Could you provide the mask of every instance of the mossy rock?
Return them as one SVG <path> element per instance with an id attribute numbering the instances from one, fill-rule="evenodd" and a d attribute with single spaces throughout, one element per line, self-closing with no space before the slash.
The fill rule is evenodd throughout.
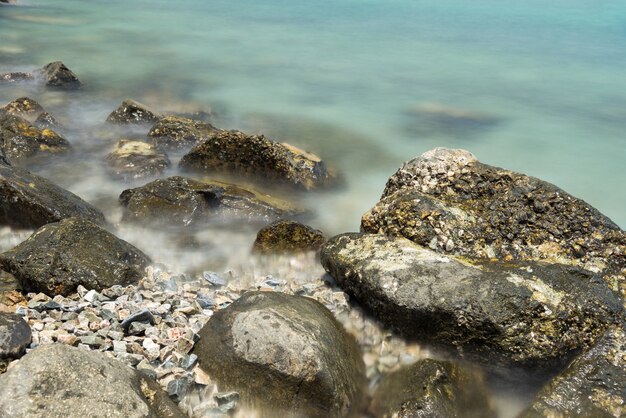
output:
<path id="1" fill-rule="evenodd" d="M 106 121 L 110 123 L 122 125 L 127 124 L 153 124 L 157 122 L 160 116 L 155 113 L 142 104 L 131 99 L 127 99 L 122 102 L 119 107 L 115 110 L 107 117 Z"/>
<path id="2" fill-rule="evenodd" d="M 27 97 L 21 97 L 10 102 L 1 109 L 0 110 L 5 113 L 11 115 L 18 116 L 32 122 L 36 120 L 38 116 L 45 112 L 44 108 L 40 104 L 34 100 Z"/>
<path id="3" fill-rule="evenodd" d="M 280 220 L 260 229 L 253 245 L 253 252 L 259 254 L 290 253 L 294 253 L 312 251 L 318 251 L 325 242 L 326 238 L 322 232 L 311 227 L 295 221 L 285 220 Z"/>
<path id="4" fill-rule="evenodd" d="M 19 164 L 25 160 L 44 155 L 57 154 L 61 154 L 69 152 L 71 147 L 68 141 L 51 129 L 40 129 L 33 125 L 25 119 L 9 114 L 4 114 L 0 116 L 0 142 L 6 155 L 12 163 Z"/>
<path id="5" fill-rule="evenodd" d="M 107 170 L 112 177 L 124 180 L 131 180 L 144 178 L 158 175 L 164 172 L 171 164 L 167 155 L 152 144 L 145 142 L 123 139 L 117 143 L 112 151 L 104 158 L 107 165 Z"/>
<path id="6" fill-rule="evenodd" d="M 160 118 L 147 134 L 155 145 L 170 148 L 186 148 L 191 147 L 204 140 L 208 139 L 219 130 L 210 124 L 205 122 L 184 117 L 170 115 Z"/>

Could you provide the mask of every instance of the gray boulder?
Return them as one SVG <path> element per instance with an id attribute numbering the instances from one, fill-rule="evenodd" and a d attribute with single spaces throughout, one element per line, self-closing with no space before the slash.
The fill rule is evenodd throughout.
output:
<path id="1" fill-rule="evenodd" d="M 0 268 L 14 275 L 20 282 L 25 291 L 43 292 L 51 296 L 59 294 L 67 295 L 74 291 L 78 285 L 99 291 L 114 285 L 129 285 L 143 277 L 145 267 L 150 263 L 150 259 L 138 249 L 89 221 L 81 218 L 71 218 L 46 225 L 39 229 L 26 240 L 11 250 L 0 254 Z"/>
<path id="2" fill-rule="evenodd" d="M 30 73 L 20 72 L 12 72 L 8 73 L 0 73 L 0 84 L 5 84 L 14 83 L 33 80 L 34 76 Z M 8 2 L 5 0 L 4 3 Z"/>
<path id="3" fill-rule="evenodd" d="M 285 143 L 281 144 L 271 140 L 262 135 L 250 135 L 237 131 L 220 131 L 197 145 L 186 155 L 181 160 L 180 167 L 185 170 L 208 174 L 218 174 L 243 178 L 265 185 L 270 184 L 288 185 L 301 190 L 308 190 L 325 188 L 336 184 L 336 177 L 319 157 Z"/>
<path id="4" fill-rule="evenodd" d="M 200 365 L 222 388 L 236 390 L 241 393 L 243 398 L 276 416 L 343 417 L 355 413 L 361 404 L 365 380 L 364 366 L 357 344 L 323 305 L 312 299 L 271 292 L 247 292 L 226 309 L 217 311 L 200 331 L 200 339 L 193 349 L 199 359 Z"/>
<path id="5" fill-rule="evenodd" d="M 56 61 L 48 64 L 35 72 L 35 76 L 42 78 L 45 85 L 48 87 L 63 89 L 75 89 L 80 88 L 82 84 L 76 75 L 61 61 Z"/>
<path id="6" fill-rule="evenodd" d="M 31 330 L 27 322 L 19 315 L 11 313 L 4 313 L 0 312 L 0 359 L 15 359 L 21 357 L 25 352 L 26 347 L 31 343 Z"/>
<path id="7" fill-rule="evenodd" d="M 555 186 L 539 179 L 480 163 L 469 151 L 437 148 L 404 164 L 388 181 L 380 202 L 362 217 L 361 225 L 364 232 L 399 235 L 443 253 L 491 259 L 544 261 L 578 266 L 590 270 L 601 272 L 608 285 L 615 291 L 626 288 L 626 233 L 609 219 L 585 202 L 572 196 Z"/>
<path id="8" fill-rule="evenodd" d="M 11 114 L 0 114 L 0 143 L 6 155 L 12 163 L 19 163 L 27 159 L 45 155 L 67 153 L 71 148 L 69 142 L 54 131 L 49 129 L 44 129 L 40 130 L 25 119 Z"/>
<path id="9" fill-rule="evenodd" d="M 75 348 L 61 344 L 43 345 L 28 353 L 13 367 L 0 377 L 0 416 L 18 418 L 46 418 L 53 417 L 76 418 L 180 418 L 186 417 L 154 381 L 114 359 L 108 357 L 103 353 Z"/>
<path id="10" fill-rule="evenodd" d="M 158 175 L 164 172 L 171 164 L 168 156 L 153 145 L 145 142 L 122 139 L 117 143 L 112 151 L 105 158 L 109 174 L 114 177 L 124 180 L 131 180 L 144 178 Z"/>
<path id="11" fill-rule="evenodd" d="M 372 416 L 380 418 L 488 418 L 496 416 L 492 407 L 483 377 L 480 373 L 475 370 L 465 368 L 450 362 L 426 359 L 392 373 L 383 376 L 370 404 L 369 411 Z"/>
<path id="12" fill-rule="evenodd" d="M 209 138 L 219 130 L 210 124 L 205 122 L 178 116 L 166 116 L 162 118 L 153 126 L 148 135 L 156 145 L 172 148 L 178 148 L 191 147 L 204 140 Z"/>
<path id="13" fill-rule="evenodd" d="M 578 352 L 596 341 L 610 325 L 623 316 L 622 300 L 608 289 L 600 277 L 588 271 L 565 265 L 546 265 L 532 262 L 518 263 L 476 262 L 473 266 L 469 260 L 443 256 L 401 237 L 394 238 L 381 235 L 344 234 L 333 238 L 321 249 L 321 261 L 324 267 L 337 281 L 339 285 L 383 322 L 406 336 L 437 345 L 454 348 L 464 357 L 494 366 L 516 366 L 529 367 L 560 366 Z"/>
<path id="14" fill-rule="evenodd" d="M 520 418 L 582 417 L 612 418 L 626 416 L 626 329 L 622 325 L 611 328 L 598 342 L 595 346 L 572 362 L 565 371 L 550 381 L 539 393 L 528 410 L 521 414 Z"/>
<path id="15" fill-rule="evenodd" d="M 0 164 L 0 225 L 7 225 L 12 227 L 32 229 L 70 217 L 82 217 L 103 225 L 105 221 L 104 215 L 99 210 L 70 192 L 43 178 L 33 174 L 22 168 L 9 166 L 5 164 Z"/>
<path id="16" fill-rule="evenodd" d="M 110 123 L 119 124 L 154 124 L 159 120 L 159 116 L 150 110 L 145 105 L 130 99 L 128 99 L 123 101 L 121 105 L 107 117 L 106 121 Z"/>
<path id="17" fill-rule="evenodd" d="M 253 247 L 253 252 L 259 254 L 288 253 L 292 253 L 312 251 L 318 251 L 323 244 L 325 243 L 326 239 L 322 232 L 311 227 L 295 221 L 285 220 L 280 220 L 262 228 L 257 234 Z"/>
<path id="18" fill-rule="evenodd" d="M 286 202 L 260 193 L 250 189 L 245 189 L 236 185 L 218 182 L 202 182 L 184 177 L 175 176 L 169 178 L 156 180 L 141 187 L 124 190 L 120 196 L 120 201 L 125 210 L 122 220 L 127 221 L 180 227 L 211 222 L 219 223 L 243 220 L 252 222 L 256 221 L 266 223 L 282 217 L 295 215 L 302 212 L 302 210 Z"/>

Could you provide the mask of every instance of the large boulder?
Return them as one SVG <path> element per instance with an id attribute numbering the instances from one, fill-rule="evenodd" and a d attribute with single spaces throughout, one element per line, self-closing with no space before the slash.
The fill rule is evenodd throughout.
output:
<path id="1" fill-rule="evenodd" d="M 27 322 L 19 315 L 11 313 L 0 313 L 0 359 L 13 359 L 21 357 L 25 352 L 26 347 L 31 343 L 31 330 Z"/>
<path id="2" fill-rule="evenodd" d="M 598 341 L 597 345 L 579 357 L 563 372 L 548 383 L 539 393 L 528 410 L 521 414 L 520 418 L 584 417 L 592 417 L 605 418 L 622 417 L 626 415 L 626 328 L 622 325 L 612 328 Z"/>
<path id="3" fill-rule="evenodd" d="M 119 141 L 111 152 L 105 158 L 109 174 L 116 178 L 127 180 L 139 179 L 158 175 L 164 172 L 171 164 L 168 156 L 153 145 L 145 142 L 129 140 L 124 139 Z"/>
<path id="4" fill-rule="evenodd" d="M 362 217 L 362 230 L 366 232 L 399 235 L 440 252 L 465 256 L 505 260 L 524 260 L 547 261 L 573 265 L 600 272 L 613 290 L 626 292 L 626 233 L 610 220 L 588 204 L 551 184 L 536 178 L 480 163 L 473 154 L 463 150 L 437 148 L 404 164 L 388 181 L 380 202 Z"/>
<path id="5" fill-rule="evenodd" d="M 450 362 L 426 359 L 392 373 L 383 376 L 370 405 L 369 410 L 372 416 L 380 418 L 426 418 L 439 417 L 488 418 L 496 416 L 490 402 L 484 380 L 481 374 L 475 370 L 465 368 Z"/>
<path id="6" fill-rule="evenodd" d="M 324 188 L 334 184 L 336 179 L 320 158 L 290 145 L 275 142 L 262 135 L 250 135 L 237 131 L 220 131 L 197 145 L 186 155 L 181 160 L 180 167 L 185 170 L 209 174 L 220 174 L 248 179 L 263 184 L 273 184 L 288 185 L 300 190 L 308 190 Z"/>
<path id="7" fill-rule="evenodd" d="M 21 117 L 6 113 L 0 115 L 0 144 L 9 160 L 14 163 L 18 163 L 26 159 L 47 154 L 58 154 L 68 152 L 71 148 L 69 142 L 64 138 L 51 129 L 39 129 Z"/>
<path id="8" fill-rule="evenodd" d="M 82 217 L 100 224 L 105 223 L 104 215 L 99 210 L 72 193 L 41 177 L 30 173 L 26 170 L 18 167 L 12 167 L 5 164 L 0 164 L 0 225 L 7 225 L 12 227 L 33 229 L 52 222 L 56 222 L 69 217 Z"/>
<path id="9" fill-rule="evenodd" d="M 145 267 L 150 263 L 150 259 L 138 249 L 89 221 L 81 218 L 71 218 L 46 225 L 39 229 L 26 240 L 11 250 L 0 254 L 0 268 L 14 275 L 20 282 L 25 291 L 43 292 L 51 296 L 59 294 L 66 295 L 74 291 L 79 284 L 89 289 L 99 290 L 116 285 L 129 285 L 143 277 Z"/>
<path id="10" fill-rule="evenodd" d="M 30 352 L 4 374 L 0 376 L 0 416 L 20 418 L 44 418 L 53 417 L 76 418 L 181 418 L 186 417 L 157 384 L 145 375 L 134 370 L 117 360 L 108 357 L 103 353 L 79 349 L 62 344 L 51 344 L 42 346 Z"/>
<path id="11" fill-rule="evenodd" d="M 220 130 L 208 123 L 188 118 L 170 115 L 162 118 L 153 126 L 148 135 L 156 145 L 172 148 L 178 148 L 191 147 L 208 138 Z"/>
<path id="12" fill-rule="evenodd" d="M 360 407 L 365 383 L 364 366 L 357 344 L 323 305 L 312 299 L 271 292 L 248 292 L 228 307 L 215 313 L 199 333 L 200 339 L 194 348 L 194 353 L 198 356 L 200 365 L 222 388 L 240 391 L 248 401 L 272 412 L 274 416 L 341 417 L 353 414 Z"/>
<path id="13" fill-rule="evenodd" d="M 280 220 L 264 227 L 258 232 L 253 247 L 253 252 L 260 254 L 287 253 L 292 253 L 312 251 L 318 251 L 323 244 L 325 243 L 326 239 L 322 232 L 311 227 L 295 221 L 285 220 Z"/>
<path id="14" fill-rule="evenodd" d="M 413 243 L 405 238 L 366 234 L 345 234 L 332 238 L 321 250 L 322 265 L 337 281 L 340 286 L 387 325 L 405 335 L 422 341 L 457 349 L 462 356 L 495 366 L 516 366 L 529 367 L 560 366 L 580 350 L 595 342 L 609 326 L 624 315 L 620 298 L 609 290 L 599 276 L 585 270 L 565 265 L 549 265 L 533 262 L 514 263 L 480 262 L 474 265 L 451 256 L 447 257 Z"/>
<path id="15" fill-rule="evenodd" d="M 184 177 L 176 176 L 168 178 L 156 180 L 138 188 L 124 190 L 120 196 L 120 201 L 125 209 L 123 220 L 128 221 L 175 226 L 185 226 L 213 222 L 230 222 L 239 220 L 269 222 L 285 216 L 293 216 L 302 212 L 302 210 L 284 201 L 247 189 L 231 184 L 216 182 L 203 182 Z"/>
<path id="16" fill-rule="evenodd" d="M 160 117 L 150 110 L 145 105 L 130 99 L 128 99 L 123 101 L 121 105 L 107 117 L 106 121 L 110 123 L 117 124 L 153 124 L 157 122 Z"/>
<path id="17" fill-rule="evenodd" d="M 64 89 L 75 89 L 80 88 L 82 84 L 76 75 L 61 61 L 56 61 L 48 64 L 35 72 L 35 76 L 42 78 L 45 85 L 49 87 Z"/>

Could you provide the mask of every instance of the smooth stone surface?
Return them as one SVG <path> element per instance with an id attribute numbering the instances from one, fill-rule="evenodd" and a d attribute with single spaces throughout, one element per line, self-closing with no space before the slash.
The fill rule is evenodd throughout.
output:
<path id="1" fill-rule="evenodd" d="M 311 227 L 295 221 L 285 220 L 280 220 L 260 229 L 253 245 L 253 252 L 260 254 L 287 253 L 291 253 L 311 251 L 318 251 L 324 243 L 326 239 L 322 232 Z"/>
<path id="2" fill-rule="evenodd" d="M 156 145 L 172 148 L 181 148 L 193 146 L 202 141 L 208 138 L 220 130 L 208 123 L 184 117 L 170 115 L 162 118 L 153 126 L 148 135 Z"/>
<path id="3" fill-rule="evenodd" d="M 9 114 L 0 115 L 0 142 L 6 155 L 12 163 L 19 163 L 27 159 L 39 156 L 51 154 L 59 154 L 68 152 L 71 147 L 68 141 L 51 129 L 40 129 L 21 117 Z"/>
<path id="4" fill-rule="evenodd" d="M 74 418 L 181 418 L 185 416 L 158 385 L 145 376 L 126 366 L 117 360 L 109 358 L 102 353 L 86 351 L 61 344 L 53 344 L 39 347 L 26 355 L 13 367 L 0 377 L 0 416 L 6 417 L 43 418 L 55 417 Z"/>
<path id="5" fill-rule="evenodd" d="M 56 222 L 69 217 L 83 217 L 99 224 L 105 224 L 104 215 L 96 208 L 70 192 L 43 178 L 33 174 L 24 169 L 0 164 L 0 224 L 18 228 L 34 229 L 52 222 Z"/>
<path id="6" fill-rule="evenodd" d="M 15 359 L 20 357 L 24 354 L 26 347 L 31 343 L 31 330 L 27 322 L 19 315 L 11 313 L 0 313 L 0 359 Z"/>
<path id="7" fill-rule="evenodd" d="M 144 142 L 123 139 L 117 143 L 111 153 L 107 154 L 105 158 L 109 174 L 114 177 L 124 180 L 128 180 L 139 179 L 158 175 L 164 172 L 171 164 L 167 155 L 163 152 L 157 149 L 154 145 Z"/>
<path id="8" fill-rule="evenodd" d="M 315 417 L 342 417 L 355 413 L 361 404 L 365 380 L 364 365 L 356 342 L 343 328 L 323 305 L 312 299 L 271 292 L 247 292 L 227 308 L 216 312 L 199 332 L 200 338 L 194 349 L 201 367 L 226 390 L 235 390 L 242 393 L 242 397 L 277 416 L 284 415 Z"/>
<path id="9" fill-rule="evenodd" d="M 611 328 L 598 342 L 594 347 L 579 357 L 563 372 L 551 381 L 539 392 L 530 408 L 521 414 L 520 418 L 586 417 L 609 418 L 626 416 L 626 328 L 622 325 Z"/>
<path id="10" fill-rule="evenodd" d="M 372 416 L 380 418 L 430 418 L 434 417 L 449 418 L 457 417 L 468 418 L 495 418 L 495 414 L 490 401 L 482 375 L 474 370 L 468 369 L 450 362 L 425 359 L 414 364 L 383 376 L 370 404 L 369 411 Z"/>
<path id="11" fill-rule="evenodd" d="M 231 184 L 218 182 L 203 182 L 184 177 L 175 176 L 169 178 L 156 180 L 138 188 L 124 190 L 120 196 L 120 202 L 125 209 L 123 220 L 127 221 L 175 226 L 186 226 L 211 222 L 256 221 L 266 223 L 285 216 L 292 216 L 302 213 L 301 209 L 282 200 Z"/>
<path id="12" fill-rule="evenodd" d="M 0 254 L 0 264 L 1 268 L 14 275 L 20 282 L 25 291 L 42 292 L 52 296 L 59 294 L 66 295 L 74 291 L 78 285 L 99 291 L 104 288 L 116 285 L 127 285 L 135 282 L 143 277 L 145 268 L 150 263 L 150 259 L 138 249 L 96 225 L 90 221 L 78 218 L 71 218 L 43 226 L 32 234 L 28 239 L 11 250 Z"/>
<path id="13" fill-rule="evenodd" d="M 75 89 L 80 88 L 82 84 L 76 75 L 61 61 L 56 61 L 48 64 L 34 73 L 43 79 L 45 86 L 50 87 L 64 89 Z"/>
<path id="14" fill-rule="evenodd" d="M 476 265 L 426 249 L 404 238 L 379 235 L 344 234 L 333 238 L 321 249 L 321 263 L 341 287 L 387 325 L 407 336 L 424 342 L 456 348 L 461 356 L 493 366 L 508 365 L 528 367 L 560 366 L 579 351 L 594 343 L 610 325 L 623 317 L 622 300 L 610 291 L 598 275 L 571 266 L 542 264 L 529 262 L 517 264 L 478 261 Z"/>
<path id="15" fill-rule="evenodd" d="M 436 148 L 406 163 L 389 179 L 380 201 L 362 217 L 361 225 L 364 232 L 399 235 L 443 253 L 491 259 L 546 261 L 574 265 L 602 273 L 605 280 L 614 291 L 626 294 L 626 234 L 618 226 L 587 203 L 542 180 L 522 174 L 480 163 L 473 154 L 465 150 Z"/>
<path id="16" fill-rule="evenodd" d="M 209 174 L 220 174 L 248 179 L 260 184 L 273 184 L 288 185 L 301 190 L 308 190 L 319 189 L 335 185 L 336 181 L 335 175 L 328 170 L 324 162 L 317 156 L 306 152 L 288 144 L 277 143 L 262 135 L 250 135 L 237 131 L 220 131 L 197 145 L 186 155 L 181 160 L 180 167 L 185 170 Z"/>
<path id="17" fill-rule="evenodd" d="M 144 105 L 131 99 L 127 99 L 122 102 L 120 106 L 107 117 L 106 121 L 110 123 L 119 124 L 152 124 L 157 122 L 160 117 L 150 110 Z"/>

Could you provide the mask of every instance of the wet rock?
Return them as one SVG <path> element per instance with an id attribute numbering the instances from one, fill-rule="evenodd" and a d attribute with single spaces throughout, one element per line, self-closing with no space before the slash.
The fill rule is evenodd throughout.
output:
<path id="1" fill-rule="evenodd" d="M 123 139 L 118 142 L 112 152 L 105 157 L 107 164 L 109 173 L 114 177 L 126 180 L 138 179 L 158 175 L 165 171 L 170 165 L 170 161 L 166 154 L 157 149 L 154 145 L 139 141 L 127 140 Z"/>
<path id="2" fill-rule="evenodd" d="M 613 327 L 598 341 L 597 345 L 579 357 L 563 372 L 552 380 L 541 390 L 528 410 L 521 414 L 520 418 L 561 417 L 604 417 L 608 418 L 624 416 L 626 405 L 626 331 L 623 325 L 618 327 Z"/>
<path id="3" fill-rule="evenodd" d="M 133 418 L 145 417 L 162 418 L 181 418 L 185 416 L 158 385 L 145 376 L 129 368 L 117 360 L 108 358 L 102 353 L 86 351 L 60 344 L 45 345 L 32 351 L 0 378 L 0 384 L 3 389 L 0 393 L 0 416 L 42 418 L 53 417 L 81 418 L 99 416 Z"/>
<path id="4" fill-rule="evenodd" d="M 253 252 L 262 254 L 281 253 L 290 253 L 312 251 L 318 251 L 326 240 L 322 232 L 295 221 L 283 220 L 271 224 L 261 229 L 258 233 L 255 241 L 253 245 Z"/>
<path id="5" fill-rule="evenodd" d="M 42 292 L 52 296 L 59 294 L 66 295 L 74 291 L 78 285 L 97 290 L 116 285 L 127 285 L 135 282 L 143 276 L 145 267 L 150 263 L 149 258 L 136 248 L 87 220 L 76 218 L 71 218 L 46 225 L 39 229 L 25 241 L 13 249 L 0 255 L 0 266 L 18 279 L 26 291 Z"/>
<path id="6" fill-rule="evenodd" d="M 24 169 L 0 164 L 0 224 L 20 228 L 37 228 L 46 224 L 70 217 L 83 217 L 99 224 L 105 224 L 104 216 L 99 210 L 68 191 L 41 177 L 30 173 Z"/>
<path id="7" fill-rule="evenodd" d="M 24 353 L 26 348 L 31 342 L 31 330 L 27 322 L 21 316 L 11 313 L 0 313 L 0 359 L 13 359 L 21 357 Z"/>
<path id="8" fill-rule="evenodd" d="M 219 130 L 208 123 L 183 117 L 175 116 L 166 116 L 162 118 L 153 126 L 148 135 L 156 145 L 175 148 L 191 147 L 204 140 L 211 137 Z"/>
<path id="9" fill-rule="evenodd" d="M 346 416 L 360 406 L 364 381 L 364 365 L 356 343 L 323 305 L 311 299 L 270 292 L 248 292 L 228 307 L 215 313 L 200 332 L 200 339 L 193 350 L 199 359 L 199 363 L 222 388 L 242 392 L 242 397 L 271 408 L 275 415 L 288 414 L 311 417 L 335 417 Z"/>
<path id="10" fill-rule="evenodd" d="M 362 231 L 403 236 L 423 246 L 429 246 L 437 251 L 465 256 L 505 260 L 539 260 L 574 265 L 602 273 L 605 280 L 614 291 L 621 290 L 626 295 L 626 233 L 610 220 L 585 202 L 542 180 L 481 163 L 468 151 L 436 148 L 406 163 L 389 179 L 380 202 L 361 218 Z"/>
<path id="11" fill-rule="evenodd" d="M 138 188 L 124 190 L 120 196 L 120 201 L 125 209 L 123 220 L 128 221 L 166 225 L 181 226 L 210 222 L 219 222 L 239 220 L 268 222 L 284 216 L 293 216 L 303 211 L 285 202 L 257 192 L 230 184 L 218 182 L 202 182 L 184 177 L 175 176 L 170 178 L 157 180 Z"/>
<path id="12" fill-rule="evenodd" d="M 489 401 L 486 387 L 482 377 L 478 372 L 449 362 L 426 359 L 392 373 L 384 375 L 376 391 L 369 409 L 373 416 L 383 418 L 417 418 L 444 417 L 487 418 L 496 416 Z"/>
<path id="13" fill-rule="evenodd" d="M 333 238 L 321 249 L 321 263 L 342 288 L 389 326 L 407 336 L 425 342 L 457 349 L 461 356 L 486 363 L 494 368 L 513 365 L 527 367 L 560 366 L 580 350 L 594 343 L 608 327 L 624 314 L 620 298 L 609 290 L 598 275 L 572 266 L 543 264 L 534 262 L 503 263 L 475 260 L 475 265 L 469 264 L 470 260 L 443 256 L 401 237 L 392 238 L 381 235 L 344 234 Z"/>
<path id="14" fill-rule="evenodd" d="M 20 117 L 8 114 L 0 115 L 0 141 L 6 155 L 12 163 L 18 163 L 26 159 L 45 154 L 56 154 L 65 153 L 69 151 L 71 147 L 68 141 L 54 131 L 49 129 L 45 129 L 41 130 L 29 123 L 27 120 Z"/>
<path id="15" fill-rule="evenodd" d="M 273 183 L 292 186 L 297 189 L 308 190 L 324 188 L 335 184 L 336 176 L 328 170 L 324 162 L 318 157 L 285 143 L 281 144 L 271 140 L 262 135 L 248 135 L 238 131 L 220 131 L 197 145 L 186 155 L 181 160 L 180 167 L 186 170 L 210 174 L 221 174 L 249 179 L 262 184 L 269 184 Z"/>
<path id="16" fill-rule="evenodd" d="M 41 114 L 45 111 L 41 105 L 34 100 L 27 97 L 22 97 L 12 101 L 3 107 L 1 110 L 3 112 L 11 115 L 18 116 L 31 122 L 33 121 Z"/>
<path id="17" fill-rule="evenodd" d="M 43 79 L 45 86 L 63 89 L 75 89 L 80 88 L 82 84 L 76 75 L 61 61 L 55 61 L 46 65 L 41 69 L 37 70 L 35 74 Z"/>
<path id="18" fill-rule="evenodd" d="M 36 127 L 42 130 L 47 129 L 60 129 L 61 127 L 60 123 L 48 112 L 43 112 L 35 119 L 34 124 Z"/>
<path id="19" fill-rule="evenodd" d="M 0 74 L 0 84 L 7 83 L 13 83 L 25 81 L 29 81 L 34 79 L 34 76 L 32 74 L 23 72 L 12 72 L 8 73 L 4 73 Z"/>
<path id="20" fill-rule="evenodd" d="M 128 99 L 123 101 L 121 105 L 107 117 L 106 121 L 110 123 L 119 124 L 151 124 L 155 123 L 159 120 L 159 116 L 154 113 L 144 105 L 131 99 Z"/>

